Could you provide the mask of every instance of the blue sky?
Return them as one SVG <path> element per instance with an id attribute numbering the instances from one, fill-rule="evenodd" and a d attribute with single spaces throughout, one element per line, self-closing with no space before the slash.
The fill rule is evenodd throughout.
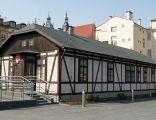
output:
<path id="1" fill-rule="evenodd" d="M 150 19 L 156 18 L 156 0 L 0 0 L 0 14 L 8 20 L 14 20 L 18 22 L 18 23 L 22 22 L 27 23 L 32 23 L 36 17 L 38 20 L 39 18 L 38 23 L 42 25 L 44 21 L 45 22 L 47 15 L 48 17 L 48 12 L 49 12 L 52 19 L 52 23 L 54 23 L 55 28 L 61 27 L 64 21 L 65 14 L 66 10 L 68 13 L 70 25 L 80 25 L 90 23 L 94 23 L 98 25 L 106 21 L 108 17 L 108 16 L 112 15 L 117 16 L 123 16 L 125 12 L 125 11 L 129 10 L 133 12 L 134 16 L 134 21 L 141 17 L 143 26 L 148 27 Z"/>

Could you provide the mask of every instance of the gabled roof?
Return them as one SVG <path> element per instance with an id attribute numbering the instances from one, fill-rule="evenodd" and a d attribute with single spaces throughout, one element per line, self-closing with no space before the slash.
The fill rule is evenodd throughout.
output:
<path id="1" fill-rule="evenodd" d="M 95 39 L 95 32 L 96 28 L 95 24 L 85 24 L 87 25 L 83 25 L 74 27 L 74 34 L 80 36 L 92 39 Z"/>
<path id="2" fill-rule="evenodd" d="M 3 46 L 7 45 L 7 42 L 9 42 L 10 38 L 13 36 L 20 34 L 31 32 L 35 31 L 42 35 L 57 45 L 62 48 L 69 48 L 76 49 L 80 50 L 85 51 L 102 54 L 119 57 L 133 60 L 140 61 L 148 63 L 152 63 L 155 64 L 156 62 L 156 61 L 155 61 L 149 57 L 148 57 L 133 50 L 128 49 L 108 44 L 106 44 L 96 40 L 92 40 L 82 37 L 80 37 L 76 35 L 70 35 L 66 32 L 60 31 L 62 30 L 57 30 L 49 28 L 34 24 L 34 25 L 27 26 L 11 35 L 1 46 L 0 53 L 3 47 Z"/>

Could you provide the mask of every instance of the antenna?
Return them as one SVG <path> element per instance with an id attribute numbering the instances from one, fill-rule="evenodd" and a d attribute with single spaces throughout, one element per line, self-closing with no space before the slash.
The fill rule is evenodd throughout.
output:
<path id="1" fill-rule="evenodd" d="M 41 19 L 35 18 L 33 22 L 34 24 L 38 24 L 37 21 Z"/>

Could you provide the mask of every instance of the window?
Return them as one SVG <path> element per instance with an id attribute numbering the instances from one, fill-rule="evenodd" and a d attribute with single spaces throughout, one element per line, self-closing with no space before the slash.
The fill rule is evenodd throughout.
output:
<path id="1" fill-rule="evenodd" d="M 152 55 L 152 50 L 150 49 L 147 50 L 147 54 L 150 58 Z"/>
<path id="2" fill-rule="evenodd" d="M 107 81 L 109 82 L 113 82 L 114 80 L 114 63 L 110 62 L 108 62 L 107 65 Z"/>
<path id="3" fill-rule="evenodd" d="M 116 32 L 117 31 L 117 27 L 111 27 L 111 32 Z"/>
<path id="4" fill-rule="evenodd" d="M 16 28 L 14 27 L 16 27 L 16 23 L 14 22 L 10 22 L 10 27 Z"/>
<path id="5" fill-rule="evenodd" d="M 87 82 L 88 78 L 88 63 L 87 59 L 83 58 L 79 58 L 79 82 Z"/>
<path id="6" fill-rule="evenodd" d="M 137 82 L 141 82 L 141 67 L 139 66 L 137 66 L 136 71 L 137 69 L 136 74 L 136 80 Z"/>
<path id="7" fill-rule="evenodd" d="M 33 46 L 34 44 L 34 42 L 32 38 L 30 39 L 29 40 L 29 46 Z"/>
<path id="8" fill-rule="evenodd" d="M 155 82 L 155 69 L 153 68 L 151 68 L 151 82 Z"/>
<path id="9" fill-rule="evenodd" d="M 128 38 L 128 42 L 129 41 L 132 39 Z"/>
<path id="10" fill-rule="evenodd" d="M 111 44 L 117 46 L 117 37 L 116 36 L 112 36 L 111 39 Z"/>
<path id="11" fill-rule="evenodd" d="M 147 82 L 147 68 L 145 66 L 143 69 L 143 82 Z"/>
<path id="12" fill-rule="evenodd" d="M 125 39 L 122 39 L 122 42 L 125 42 Z"/>
<path id="13" fill-rule="evenodd" d="M 151 32 L 147 32 L 147 39 L 150 40 L 151 40 Z"/>
<path id="14" fill-rule="evenodd" d="M 37 60 L 37 77 L 43 79 L 44 81 L 45 77 L 45 58 L 41 58 Z"/>
<path id="15" fill-rule="evenodd" d="M 24 40 L 26 39 L 22 40 L 22 47 L 26 47 L 26 40 Z"/>
<path id="16" fill-rule="evenodd" d="M 123 28 L 126 26 L 122 25 L 122 29 Z"/>
<path id="17" fill-rule="evenodd" d="M 145 48 L 145 39 L 143 39 L 143 48 Z"/>
<path id="18" fill-rule="evenodd" d="M 126 65 L 125 68 L 125 81 L 128 82 L 135 82 L 135 66 L 133 65 Z"/>

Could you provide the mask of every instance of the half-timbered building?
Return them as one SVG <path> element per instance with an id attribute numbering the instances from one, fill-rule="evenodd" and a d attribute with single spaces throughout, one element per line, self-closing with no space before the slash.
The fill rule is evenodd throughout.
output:
<path id="1" fill-rule="evenodd" d="M 137 95 L 143 92 L 148 92 L 156 89 L 155 66 L 156 62 L 149 57 L 147 57 L 135 51 L 107 44 L 97 41 L 77 36 L 72 33 L 72 29 L 69 28 L 70 32 L 68 33 L 61 30 L 56 30 L 53 28 L 44 27 L 39 25 L 33 24 L 22 29 L 12 34 L 1 46 L 0 52 L 1 58 L 1 76 L 37 76 L 36 80 L 41 79 L 47 83 L 43 88 L 43 92 L 57 96 L 59 100 L 63 100 L 75 98 L 80 96 L 83 90 L 90 94 L 98 95 L 101 97 L 112 97 L 116 95 L 116 93 L 121 92 L 129 93 L 133 89 Z"/>

